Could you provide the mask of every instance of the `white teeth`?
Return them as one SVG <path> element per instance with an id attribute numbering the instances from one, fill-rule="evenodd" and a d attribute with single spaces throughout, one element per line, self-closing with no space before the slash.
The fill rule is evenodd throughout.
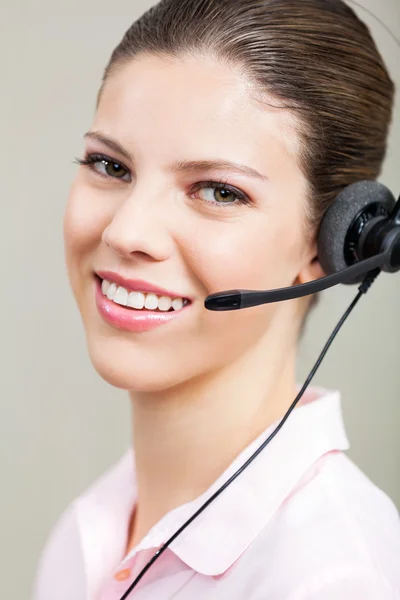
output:
<path id="1" fill-rule="evenodd" d="M 189 302 L 180 298 L 173 298 L 165 296 L 160 297 L 153 293 L 145 293 L 138 291 L 134 291 L 130 292 L 121 286 L 119 286 L 106 280 L 103 280 L 101 286 L 102 293 L 109 299 L 120 305 L 125 306 L 139 310 L 144 308 L 150 310 L 158 310 L 166 312 L 172 307 L 176 312 L 180 310 Z"/>
<path id="2" fill-rule="evenodd" d="M 110 286 L 111 285 L 109 281 L 105 280 L 103 280 L 102 283 L 102 292 L 105 296 L 106 295 L 108 290 Z"/>
<path id="3" fill-rule="evenodd" d="M 128 297 L 128 291 L 124 288 L 120 286 L 117 290 L 113 298 L 113 301 L 118 304 L 125 306 L 127 305 Z"/>
<path id="4" fill-rule="evenodd" d="M 155 310 L 158 306 L 158 298 L 155 294 L 151 293 L 147 293 L 145 300 L 145 305 L 143 306 L 147 309 L 151 310 Z"/>
<path id="5" fill-rule="evenodd" d="M 171 308 L 172 304 L 172 299 L 169 297 L 163 296 L 158 299 L 158 307 L 160 311 L 167 311 Z"/>
<path id="6" fill-rule="evenodd" d="M 145 295 L 141 292 L 136 292 L 136 291 L 130 293 L 128 299 L 128 303 L 127 305 L 132 308 L 138 309 L 142 309 L 144 307 L 145 299 Z"/>
<path id="7" fill-rule="evenodd" d="M 182 298 L 177 298 L 172 301 L 172 305 L 173 309 L 177 311 L 183 308 L 183 302 Z"/>
<path id="8" fill-rule="evenodd" d="M 112 283 L 108 289 L 106 295 L 108 299 L 113 300 L 113 298 L 117 289 L 117 287 L 115 283 Z"/>

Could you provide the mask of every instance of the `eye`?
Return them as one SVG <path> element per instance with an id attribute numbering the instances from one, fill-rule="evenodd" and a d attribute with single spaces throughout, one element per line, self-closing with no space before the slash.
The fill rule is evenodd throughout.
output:
<path id="1" fill-rule="evenodd" d="M 81 166 L 85 166 L 101 176 L 108 178 L 120 179 L 126 181 L 130 181 L 130 171 L 120 163 L 105 155 L 101 154 L 86 154 L 83 159 L 75 158 L 75 162 Z M 129 179 L 122 179 L 128 174 Z M 95 166 L 99 164 L 99 168 Z"/>
<path id="2" fill-rule="evenodd" d="M 245 193 L 238 189 L 233 187 L 222 181 L 208 181 L 204 182 L 200 182 L 194 186 L 193 191 L 204 190 L 203 197 L 199 197 L 202 202 L 224 208 L 239 204 L 250 205 L 251 201 Z M 205 190 L 212 190 L 208 192 Z"/>
<path id="3" fill-rule="evenodd" d="M 192 193 L 201 190 L 211 190 L 211 193 L 205 193 L 199 199 L 205 204 L 211 205 L 224 208 L 228 208 L 238 204 L 247 205 L 252 205 L 250 198 L 242 191 L 230 185 L 223 181 L 206 181 L 195 184 L 192 188 Z M 131 175 L 129 170 L 121 163 L 108 156 L 97 153 L 86 154 L 83 159 L 77 158 L 73 162 L 88 168 L 98 175 L 107 179 L 119 179 L 123 181 L 131 181 Z"/>

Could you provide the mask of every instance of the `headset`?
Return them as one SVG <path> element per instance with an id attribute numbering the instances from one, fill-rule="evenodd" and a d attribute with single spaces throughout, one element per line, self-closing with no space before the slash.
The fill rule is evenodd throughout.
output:
<path id="1" fill-rule="evenodd" d="M 320 225 L 317 237 L 318 258 L 326 276 L 305 284 L 265 291 L 261 290 L 256 291 L 237 289 L 211 294 L 205 300 L 205 308 L 216 311 L 237 310 L 264 304 L 289 300 L 320 292 L 340 283 L 351 285 L 359 283 L 358 293 L 336 326 L 299 393 L 275 429 L 242 466 L 186 521 L 155 553 L 120 599 L 126 600 L 137 584 L 155 561 L 176 538 L 256 457 L 270 442 L 280 430 L 304 393 L 326 354 L 336 335 L 362 295 L 366 293 L 381 272 L 394 273 L 400 271 L 400 195 L 397 201 L 391 191 L 384 185 L 374 180 L 365 180 L 351 184 L 343 189 L 326 212 Z M 400 47 L 400 42 L 381 20 L 377 18 L 373 13 L 353 0 L 346 0 L 365 10 L 383 25 Z"/>

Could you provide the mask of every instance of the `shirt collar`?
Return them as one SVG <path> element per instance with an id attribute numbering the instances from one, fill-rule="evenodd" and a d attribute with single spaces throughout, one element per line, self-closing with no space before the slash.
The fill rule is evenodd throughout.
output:
<path id="1" fill-rule="evenodd" d="M 274 514 L 312 464 L 326 453 L 335 450 L 347 450 L 349 446 L 343 423 L 340 392 L 310 386 L 301 400 L 277 435 L 230 485 L 169 545 L 169 549 L 194 570 L 205 575 L 217 576 L 226 571 L 237 559 Z M 130 447 L 117 464 L 106 472 L 77 502 L 84 554 L 91 563 L 91 572 L 104 570 L 105 563 L 116 568 L 120 563 L 126 545 L 129 520 L 136 498 L 136 482 L 133 451 Z M 241 452 L 231 464 L 206 492 L 194 500 L 178 507 L 167 514 L 155 525 L 141 542 L 124 558 L 123 563 L 141 550 L 160 547 L 209 497 L 219 489 L 253 453 L 276 427 L 276 421 Z M 93 535 L 100 542 L 95 545 Z"/>

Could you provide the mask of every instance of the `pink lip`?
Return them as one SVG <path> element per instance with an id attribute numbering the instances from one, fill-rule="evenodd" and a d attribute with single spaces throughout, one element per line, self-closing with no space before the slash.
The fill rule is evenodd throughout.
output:
<path id="1" fill-rule="evenodd" d="M 96 271 L 96 273 L 101 279 L 105 279 L 111 282 L 113 282 L 131 291 L 139 291 L 147 293 L 154 293 L 160 296 L 167 296 L 173 298 L 181 298 L 193 301 L 190 297 L 158 287 L 143 280 L 134 280 L 126 279 L 116 273 L 109 271 Z"/>
<path id="2" fill-rule="evenodd" d="M 167 323 L 182 316 L 191 305 L 191 302 L 178 311 L 165 312 L 146 310 L 148 309 L 137 310 L 119 305 L 111 301 L 102 293 L 101 286 L 101 281 L 99 277 L 95 277 L 95 293 L 96 305 L 100 315 L 104 321 L 118 329 L 130 332 L 142 332 L 150 330 Z"/>

